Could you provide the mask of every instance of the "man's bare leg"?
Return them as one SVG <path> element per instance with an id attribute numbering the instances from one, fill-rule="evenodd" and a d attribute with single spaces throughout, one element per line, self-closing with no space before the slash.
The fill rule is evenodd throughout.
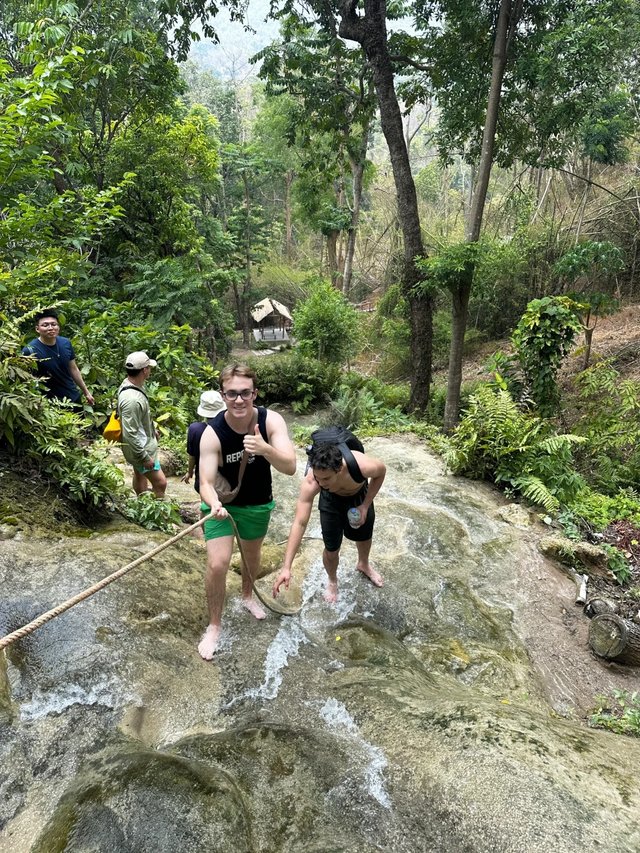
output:
<path id="1" fill-rule="evenodd" d="M 323 552 L 323 564 L 328 576 L 328 582 L 323 596 L 324 600 L 330 603 L 335 603 L 337 600 L 338 589 L 337 578 L 337 573 L 339 561 L 339 551 L 330 552 L 325 548 Z"/>
<path id="2" fill-rule="evenodd" d="M 242 549 L 246 565 L 243 569 L 242 578 L 242 605 L 257 619 L 266 619 L 266 613 L 260 605 L 253 597 L 252 579 L 256 578 L 260 569 L 261 550 L 264 537 L 253 540 L 241 540 Z"/>
<path id="3" fill-rule="evenodd" d="M 356 568 L 363 574 L 377 587 L 382 587 L 384 582 L 382 577 L 371 565 L 369 561 L 369 555 L 372 543 L 372 539 L 362 542 L 356 542 L 358 553 L 358 562 Z"/>
<path id="4" fill-rule="evenodd" d="M 207 541 L 207 569 L 205 579 L 205 586 L 209 615 L 209 624 L 198 646 L 198 650 L 202 658 L 206 660 L 211 660 L 217 648 L 221 629 L 221 621 L 225 595 L 226 576 L 231 557 L 233 545 L 233 536 L 224 536 Z"/>
<path id="5" fill-rule="evenodd" d="M 157 499 L 162 500 L 165 494 L 167 483 L 166 477 L 162 471 L 163 470 L 153 470 L 145 475 L 151 484 L 154 495 Z"/>
<path id="6" fill-rule="evenodd" d="M 151 490 L 149 487 L 149 483 L 145 475 L 138 472 L 134 470 L 132 478 L 132 487 L 136 494 L 137 495 L 143 494 Z"/>

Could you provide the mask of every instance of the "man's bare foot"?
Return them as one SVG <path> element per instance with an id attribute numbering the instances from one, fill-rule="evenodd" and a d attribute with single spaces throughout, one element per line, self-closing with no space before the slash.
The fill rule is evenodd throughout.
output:
<path id="1" fill-rule="evenodd" d="M 211 660 L 217 648 L 220 632 L 220 626 L 209 625 L 206 630 L 199 644 L 198 649 L 199 653 L 204 660 Z"/>
<path id="2" fill-rule="evenodd" d="M 377 587 L 382 587 L 384 583 L 382 576 L 369 564 L 362 566 L 357 564 L 357 570 L 367 577 L 371 582 L 371 583 Z"/>
<path id="3" fill-rule="evenodd" d="M 338 595 L 338 587 L 337 582 L 328 581 L 323 597 L 326 602 L 331 603 L 336 603 Z"/>
<path id="4" fill-rule="evenodd" d="M 266 613 L 262 608 L 253 598 L 249 597 L 249 598 L 242 598 L 242 604 L 256 619 L 261 620 L 266 618 Z"/>

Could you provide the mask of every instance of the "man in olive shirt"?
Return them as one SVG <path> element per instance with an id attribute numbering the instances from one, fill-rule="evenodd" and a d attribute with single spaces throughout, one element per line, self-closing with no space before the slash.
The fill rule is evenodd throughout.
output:
<path id="1" fill-rule="evenodd" d="M 127 377 L 118 389 L 117 409 L 122 431 L 121 445 L 124 457 L 134 468 L 132 486 L 137 495 L 149 491 L 147 481 L 151 484 L 151 489 L 157 498 L 162 499 L 165 493 L 167 482 L 160 465 L 158 454 L 158 445 L 147 396 L 143 389 L 146 380 L 157 363 L 144 352 L 130 353 L 125 362 Z"/>

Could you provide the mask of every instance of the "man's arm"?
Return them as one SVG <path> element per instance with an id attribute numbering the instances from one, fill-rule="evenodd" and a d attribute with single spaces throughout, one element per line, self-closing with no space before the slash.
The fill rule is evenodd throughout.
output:
<path id="1" fill-rule="evenodd" d="M 69 371 L 74 382 L 79 387 L 90 406 L 94 404 L 94 399 L 88 390 L 80 371 L 75 360 L 75 359 L 69 361 Z"/>
<path id="2" fill-rule="evenodd" d="M 212 427 L 207 426 L 202 435 L 200 443 L 200 459 L 199 463 L 200 493 L 201 500 L 209 506 L 217 518 L 225 518 L 227 513 L 219 499 L 215 487 L 215 481 L 218 469 L 221 450 L 219 439 Z"/>
<path id="3" fill-rule="evenodd" d="M 359 508 L 361 513 L 361 523 L 364 523 L 368 510 L 379 491 L 384 481 L 386 474 L 386 466 L 381 460 L 353 450 L 353 455 L 357 462 L 363 476 L 369 480 L 367 492 L 365 499 Z"/>
<path id="4" fill-rule="evenodd" d="M 295 516 L 290 530 L 282 569 L 274 582 L 272 590 L 273 597 L 276 597 L 283 583 L 288 590 L 291 574 L 291 569 L 295 556 L 299 549 L 307 527 L 315 498 L 320 489 L 313 477 L 311 470 L 303 480 L 296 505 Z"/>
<path id="5" fill-rule="evenodd" d="M 181 482 L 188 483 L 194 473 L 195 467 L 195 457 L 189 454 L 188 457 L 188 469 L 186 473 L 181 477 Z"/>
<path id="6" fill-rule="evenodd" d="M 281 415 L 276 412 L 268 411 L 266 421 L 268 442 L 264 441 L 257 424 L 253 435 L 249 434 L 244 437 L 244 447 L 248 454 L 262 456 L 277 470 L 282 473 L 291 475 L 295 473 L 296 467 L 296 458 L 295 449 L 289 437 L 286 424 Z"/>

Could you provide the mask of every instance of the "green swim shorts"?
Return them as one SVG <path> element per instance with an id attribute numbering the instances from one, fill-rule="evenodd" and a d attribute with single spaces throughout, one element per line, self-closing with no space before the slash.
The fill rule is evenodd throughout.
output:
<path id="1" fill-rule="evenodd" d="M 264 537 L 268 529 L 271 514 L 275 506 L 275 501 L 271 500 L 268 504 L 245 506 L 228 505 L 225 507 L 234 520 L 237 527 L 240 538 L 244 540 L 254 540 Z M 226 518 L 222 520 L 212 519 L 204 523 L 204 537 L 206 541 L 212 540 L 223 536 L 234 535 L 234 530 L 230 520 Z M 205 514 L 210 513 L 210 507 L 202 501 L 200 510 Z"/>

